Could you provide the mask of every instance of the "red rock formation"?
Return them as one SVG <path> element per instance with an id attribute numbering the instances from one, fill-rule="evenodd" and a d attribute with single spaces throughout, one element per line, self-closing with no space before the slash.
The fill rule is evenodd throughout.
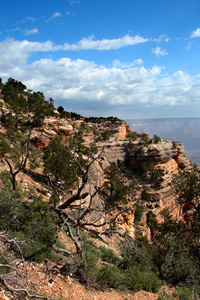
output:
<path id="1" fill-rule="evenodd" d="M 130 127 L 128 126 L 126 122 L 123 122 L 120 126 L 119 124 L 117 135 L 116 133 L 116 137 L 120 138 L 121 139 L 126 139 L 127 134 L 131 132 L 132 131 Z"/>
<path id="2" fill-rule="evenodd" d="M 36 137 L 31 141 L 33 142 L 35 147 L 39 149 L 45 149 L 48 145 L 50 140 L 48 138 L 42 137 Z"/>

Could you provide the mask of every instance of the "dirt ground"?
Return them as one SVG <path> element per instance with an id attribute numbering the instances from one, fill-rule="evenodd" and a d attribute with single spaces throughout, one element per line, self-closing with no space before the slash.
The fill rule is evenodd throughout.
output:
<path id="1" fill-rule="evenodd" d="M 54 274 L 47 272 L 45 272 L 45 268 L 44 264 L 40 264 L 27 262 L 26 261 L 19 271 L 26 274 L 27 290 L 31 287 L 38 292 L 39 295 L 43 295 L 48 296 L 52 299 L 67 300 L 86 300 L 90 299 L 99 300 L 154 300 L 158 299 L 159 295 L 164 291 L 171 294 L 174 290 L 167 286 L 162 286 L 161 290 L 156 294 L 144 291 L 139 291 L 135 293 L 128 292 L 124 292 L 112 289 L 101 290 L 89 289 L 83 285 L 82 285 L 75 279 L 68 276 L 64 276 L 59 273 L 58 274 Z M 4 298 L 0 296 L 0 300 L 11 299 L 7 293 L 5 293 L 9 298 Z"/>

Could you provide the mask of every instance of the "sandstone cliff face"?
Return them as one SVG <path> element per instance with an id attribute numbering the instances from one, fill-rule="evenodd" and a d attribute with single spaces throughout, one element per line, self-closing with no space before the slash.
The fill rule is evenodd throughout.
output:
<path id="1" fill-rule="evenodd" d="M 42 130 L 35 130 L 37 129 L 32 130 L 31 137 L 31 141 L 35 146 L 35 147 L 39 149 L 43 149 L 47 147 L 51 139 L 55 137 L 58 133 L 63 133 L 65 137 L 67 137 L 73 132 L 73 128 L 72 124 L 69 120 L 63 119 L 61 120 L 55 117 L 47 117 L 49 118 L 45 118 L 44 123 Z"/>
<path id="2" fill-rule="evenodd" d="M 151 144 L 147 146 L 142 143 L 141 139 L 137 139 L 136 141 L 132 142 L 131 141 L 127 147 L 127 150 L 128 154 L 131 159 L 132 163 L 138 165 L 142 164 L 146 164 L 147 166 L 151 164 L 155 164 L 155 165 L 161 162 L 167 162 L 169 159 L 178 157 L 180 154 L 184 152 L 184 146 L 178 141 L 159 141 L 161 142 Z"/>
<path id="3" fill-rule="evenodd" d="M 177 203 L 175 189 L 172 183 L 173 175 L 177 173 L 179 168 L 187 172 L 191 167 L 191 162 L 180 154 L 184 152 L 184 146 L 178 141 L 161 141 L 157 143 L 152 143 L 147 146 L 139 137 L 137 140 L 126 144 L 125 148 L 127 153 L 126 154 L 132 167 L 138 167 L 142 166 L 146 168 L 146 177 L 139 180 L 140 188 L 134 201 L 141 198 L 142 191 L 145 187 L 149 196 L 148 200 L 143 202 L 143 213 L 139 224 L 147 236 L 149 232 L 148 225 L 148 218 L 149 214 L 153 215 L 159 222 L 162 221 L 161 211 L 167 208 L 174 218 L 178 219 L 182 218 L 182 212 L 179 205 Z M 160 177 L 160 183 L 159 187 L 155 187 L 153 181 L 152 183 L 148 174 L 151 172 L 152 166 L 159 171 Z M 132 234 L 134 237 L 134 228 L 132 228 Z M 131 219 L 131 215 L 126 217 Z"/>
<path id="4" fill-rule="evenodd" d="M 122 122 L 122 124 L 118 126 L 116 134 L 115 133 L 116 137 L 117 137 L 121 139 L 126 139 L 127 134 L 131 132 L 132 131 L 130 127 L 129 126 L 126 122 Z"/>
<path id="5" fill-rule="evenodd" d="M 98 143 L 98 147 L 102 152 L 103 150 L 102 157 L 105 159 L 109 162 L 109 164 L 113 163 L 116 164 L 121 161 L 122 162 L 124 162 L 126 155 L 126 149 L 128 142 L 128 141 L 112 139 L 113 140 L 107 141 L 103 141 Z"/>

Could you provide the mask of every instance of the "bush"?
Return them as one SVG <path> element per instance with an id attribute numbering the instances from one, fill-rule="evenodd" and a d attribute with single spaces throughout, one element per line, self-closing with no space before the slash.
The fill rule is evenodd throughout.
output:
<path id="1" fill-rule="evenodd" d="M 161 141 L 161 138 L 159 136 L 155 135 L 154 136 L 154 142 L 157 143 Z"/>
<path id="2" fill-rule="evenodd" d="M 146 167 L 142 165 L 143 166 L 139 166 L 136 171 L 139 177 L 145 177 L 147 173 L 147 171 Z"/>
<path id="3" fill-rule="evenodd" d="M 19 248 L 17 247 L 15 247 L 15 251 L 20 257 L 22 252 L 24 259 L 29 260 L 33 260 L 39 262 L 43 261 L 48 257 L 49 253 L 49 247 L 43 243 L 39 241 L 34 241 L 28 240 L 23 232 L 19 231 L 17 232 L 10 232 L 9 237 L 10 238 L 15 238 L 18 242 L 19 240 Z M 20 247 L 20 251 L 19 250 Z"/>
<path id="4" fill-rule="evenodd" d="M 130 140 L 131 140 L 135 141 L 139 135 L 138 134 L 135 130 L 134 132 L 132 132 L 128 133 L 126 137 Z"/>
<path id="5" fill-rule="evenodd" d="M 152 166 L 150 172 L 150 177 L 151 175 L 150 179 L 153 184 L 154 182 L 154 184 L 156 188 L 160 188 L 161 184 L 161 176 L 162 178 L 160 171 L 154 166 Z"/>
<path id="6" fill-rule="evenodd" d="M 67 250 L 66 249 L 66 247 L 64 243 L 63 243 L 58 239 L 57 238 L 55 245 L 57 247 L 61 249 Z"/>
<path id="7" fill-rule="evenodd" d="M 111 136 L 111 134 L 110 130 L 106 130 L 102 132 L 101 135 L 103 140 L 109 140 Z"/>
<path id="8" fill-rule="evenodd" d="M 149 139 L 148 134 L 144 133 L 141 134 L 141 140 L 145 143 L 143 144 L 147 147 L 149 143 Z"/>
<path id="9" fill-rule="evenodd" d="M 174 243 L 175 244 L 167 245 L 171 248 L 167 248 L 167 251 L 163 253 L 162 257 L 160 256 L 162 258 L 161 269 L 161 274 L 162 278 L 173 284 L 176 284 L 180 282 L 185 282 L 192 279 L 195 272 L 196 265 L 195 264 L 190 256 L 192 254 L 181 248 L 185 246 L 181 245 L 179 246 Z"/>
<path id="10" fill-rule="evenodd" d="M 87 264 L 87 268 L 91 268 L 95 266 L 96 266 L 97 263 L 101 256 L 101 254 L 100 250 L 96 247 L 89 245 L 88 245 L 84 247 L 84 253 L 83 251 L 84 259 L 85 263 Z"/>
<path id="11" fill-rule="evenodd" d="M 141 219 L 143 212 L 143 205 L 139 202 L 137 202 L 134 207 L 135 208 L 134 215 L 134 221 L 137 225 L 141 220 Z"/>
<path id="12" fill-rule="evenodd" d="M 177 144 L 174 140 L 172 143 L 172 149 L 176 149 L 177 148 Z"/>
<path id="13" fill-rule="evenodd" d="M 159 296 L 157 300 L 175 300 L 173 296 L 169 294 L 165 293 L 167 292 L 162 292 L 160 296 Z"/>
<path id="14" fill-rule="evenodd" d="M 106 178 L 107 179 L 106 184 L 104 188 L 104 195 L 106 195 L 105 200 L 107 207 L 115 207 L 119 204 L 124 203 L 122 204 L 127 204 L 127 196 L 130 194 L 131 190 L 129 186 L 125 185 L 124 181 L 122 177 L 122 174 L 118 166 L 117 166 L 113 164 L 108 167 L 105 172 Z"/>
<path id="15" fill-rule="evenodd" d="M 121 272 L 120 271 L 116 266 L 104 265 L 103 267 L 99 269 L 97 276 L 97 281 L 102 287 L 106 288 L 108 287 L 113 288 L 117 288 L 122 290 L 126 290 L 127 289 L 126 280 L 123 273 Z"/>
<path id="16" fill-rule="evenodd" d="M 175 297 L 180 300 L 197 300 L 199 299 L 200 291 L 199 287 L 196 288 L 195 286 L 191 287 L 179 287 L 175 293 L 173 294 L 174 296 Z"/>
<path id="17" fill-rule="evenodd" d="M 153 271 L 154 273 L 158 272 L 157 268 L 154 262 L 155 249 L 153 245 L 149 242 L 147 238 L 142 236 L 137 237 L 137 235 L 135 239 L 130 239 L 128 243 L 125 243 L 122 247 L 122 256 L 123 260 L 121 264 L 121 266 L 125 269 L 129 268 L 130 267 L 138 267 L 140 271 L 145 272 L 149 272 Z"/>
<path id="18" fill-rule="evenodd" d="M 156 292 L 159 290 L 160 286 L 160 282 L 157 276 L 154 272 L 143 272 L 137 267 L 130 267 L 132 268 L 128 268 L 126 272 L 126 277 L 128 288 L 133 291 L 139 290 L 142 289 L 151 292 Z"/>
<path id="19" fill-rule="evenodd" d="M 151 201 L 151 199 L 150 195 L 147 191 L 146 187 L 143 187 L 143 189 L 141 195 L 141 199 L 145 201 Z"/>
<path id="20" fill-rule="evenodd" d="M 112 249 L 107 249 L 106 247 L 102 246 L 100 246 L 99 249 L 100 249 L 102 253 L 101 255 L 101 259 L 109 263 L 111 263 L 117 265 L 121 262 L 121 260 L 115 253 Z"/>
<path id="21" fill-rule="evenodd" d="M 10 236 L 14 236 L 20 240 L 27 240 L 26 244 L 21 245 L 23 254 L 25 258 L 36 259 L 36 257 L 41 257 L 45 251 L 47 255 L 48 250 L 55 242 L 57 238 L 57 229 L 54 223 L 54 219 L 52 214 L 47 203 L 42 200 L 42 197 L 38 197 L 34 195 L 34 193 L 27 194 L 23 194 L 19 187 L 16 191 L 12 190 L 11 184 L 8 178 L 7 172 L 1 172 L 0 177 L 4 188 L 0 190 L 0 230 L 3 231 L 9 232 Z M 26 201 L 23 200 L 25 196 L 29 199 Z"/>

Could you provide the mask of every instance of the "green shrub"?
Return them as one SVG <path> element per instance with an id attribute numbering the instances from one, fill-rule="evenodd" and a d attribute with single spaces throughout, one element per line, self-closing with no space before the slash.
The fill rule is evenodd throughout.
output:
<path id="1" fill-rule="evenodd" d="M 63 243 L 58 239 L 57 238 L 55 245 L 57 247 L 61 249 L 65 249 L 66 251 L 66 247 L 64 243 Z"/>
<path id="2" fill-rule="evenodd" d="M 174 140 L 172 143 L 172 149 L 176 149 L 177 148 L 177 144 Z"/>
<path id="3" fill-rule="evenodd" d="M 102 253 L 101 256 L 102 260 L 107 261 L 105 262 L 111 263 L 117 265 L 121 262 L 121 260 L 115 253 L 112 249 L 107 249 L 106 247 L 102 246 L 100 246 L 99 249 L 100 249 Z"/>
<path id="4" fill-rule="evenodd" d="M 160 171 L 154 166 L 152 166 L 150 172 L 150 179 L 153 184 L 154 182 L 154 184 L 156 188 L 160 188 L 161 184 L 161 176 L 162 178 Z"/>
<path id="5" fill-rule="evenodd" d="M 76 273 L 76 277 L 77 275 L 80 281 L 81 282 L 88 285 L 89 286 L 95 286 L 97 280 L 97 276 L 98 270 L 97 263 L 101 255 L 101 253 L 99 249 L 98 248 L 88 244 L 89 245 L 85 245 L 83 251 L 83 256 L 81 260 L 79 257 L 77 265 L 78 266 L 78 270 Z"/>
<path id="6" fill-rule="evenodd" d="M 133 132 L 128 133 L 126 137 L 130 140 L 136 141 L 135 140 L 137 139 L 138 135 L 139 134 L 135 131 Z"/>
<path id="7" fill-rule="evenodd" d="M 3 189 L 0 190 L 0 230 L 3 231 L 9 232 L 10 236 L 15 237 L 20 240 L 26 240 L 26 243 L 20 244 L 24 257 L 31 259 L 42 260 L 48 252 L 48 249 L 56 242 L 57 236 L 57 230 L 52 213 L 50 210 L 48 203 L 44 202 L 41 197 L 38 197 L 31 192 L 24 194 L 19 188 L 13 192 L 8 176 L 7 172 L 2 172 L 0 175 L 3 185 Z M 25 196 L 28 197 L 28 201 L 23 201 Z"/>
<path id="8" fill-rule="evenodd" d="M 96 266 L 97 263 L 101 256 L 101 251 L 96 247 L 94 247 L 90 245 L 86 245 L 84 248 L 84 252 L 83 253 L 85 262 L 86 262 L 88 268 L 90 268 Z"/>
<path id="9" fill-rule="evenodd" d="M 157 300 L 175 300 L 173 296 L 169 294 L 165 293 L 167 292 L 162 292 L 160 296 L 159 296 Z"/>
<path id="10" fill-rule="evenodd" d="M 107 141 L 108 140 L 110 139 L 111 135 L 111 134 L 110 130 L 106 130 L 102 132 L 101 135 L 102 139 Z"/>
<path id="11" fill-rule="evenodd" d="M 198 287 L 197 289 L 194 285 L 193 287 L 179 287 L 175 293 L 174 292 L 173 296 L 180 300 L 197 300 L 199 299 L 200 291 Z"/>
<path id="12" fill-rule="evenodd" d="M 141 219 L 143 211 L 143 205 L 139 202 L 137 202 L 134 207 L 135 207 L 134 216 L 134 221 L 137 225 L 141 220 Z"/>
<path id="13" fill-rule="evenodd" d="M 106 194 L 105 200 L 107 207 L 115 207 L 119 204 L 123 203 L 126 204 L 127 202 L 127 196 L 130 194 L 131 190 L 130 186 L 126 185 L 122 176 L 122 173 L 118 166 L 112 164 L 105 170 L 106 180 L 107 178 L 106 184 L 103 190 L 104 194 L 104 197 Z"/>
<path id="14" fill-rule="evenodd" d="M 137 171 L 138 176 L 143 177 L 145 177 L 147 173 L 147 171 L 146 167 L 142 165 L 143 166 L 139 166 L 136 171 Z"/>
<path id="15" fill-rule="evenodd" d="M 19 249 L 18 247 L 15 247 L 15 252 L 20 256 L 21 254 L 19 250 L 20 247 L 20 249 L 23 255 L 24 259 L 30 260 L 34 260 L 40 262 L 45 260 L 49 253 L 49 249 L 46 245 L 39 241 L 33 241 L 27 240 L 25 235 L 23 232 L 19 231 L 17 232 L 11 232 L 9 235 L 10 238 L 15 238 L 18 242 L 19 240 Z M 21 240 L 22 243 L 20 243 Z"/>
<path id="16" fill-rule="evenodd" d="M 141 139 L 144 143 L 145 146 L 148 146 L 149 142 L 149 139 L 148 134 L 144 133 L 141 134 Z"/>
<path id="17" fill-rule="evenodd" d="M 142 289 L 151 292 L 156 292 L 159 290 L 160 286 L 160 282 L 157 276 L 154 272 L 143 272 L 137 267 L 131 267 L 126 270 L 126 276 L 128 287 L 130 290 L 134 291 Z"/>
<path id="18" fill-rule="evenodd" d="M 161 141 L 161 138 L 159 136 L 155 135 L 154 136 L 154 142 L 157 143 Z"/>
<path id="19" fill-rule="evenodd" d="M 149 272 L 153 271 L 154 273 L 158 272 L 157 268 L 154 262 L 155 250 L 154 246 L 150 243 L 146 237 L 140 236 L 134 239 L 130 239 L 127 243 L 123 244 L 122 248 L 121 253 L 123 259 L 121 263 L 121 267 L 125 269 L 131 268 L 134 267 L 138 267 L 140 271 L 145 272 Z"/>
<path id="20" fill-rule="evenodd" d="M 143 187 L 143 189 L 141 195 L 141 199 L 145 201 L 151 201 L 151 198 L 149 193 L 148 192 L 146 187 Z"/>
<path id="21" fill-rule="evenodd" d="M 109 287 L 112 288 L 116 288 L 124 290 L 127 289 L 126 282 L 126 280 L 123 273 L 121 272 L 120 271 L 116 266 L 104 265 L 103 267 L 99 269 L 97 276 L 97 281 L 101 286 L 105 288 Z"/>
<path id="22" fill-rule="evenodd" d="M 164 279 L 173 284 L 176 284 L 180 282 L 185 282 L 192 279 L 196 268 L 196 264 L 195 263 L 190 256 L 191 254 L 189 250 L 183 249 L 181 248 L 185 246 L 183 245 L 179 245 L 174 242 L 174 243 L 168 245 L 167 250 L 162 253 L 160 253 L 160 257 L 161 261 L 160 265 L 161 275 Z"/>
<path id="23" fill-rule="evenodd" d="M 6 274 L 10 272 L 11 270 L 12 272 L 12 269 L 5 267 L 3 267 L 3 265 L 7 265 L 10 264 L 11 257 L 9 256 L 8 258 L 8 254 L 5 250 L 4 252 L 1 248 L 0 252 L 1 250 L 0 255 L 0 265 L 1 263 L 0 270 L 0 274 Z"/>

